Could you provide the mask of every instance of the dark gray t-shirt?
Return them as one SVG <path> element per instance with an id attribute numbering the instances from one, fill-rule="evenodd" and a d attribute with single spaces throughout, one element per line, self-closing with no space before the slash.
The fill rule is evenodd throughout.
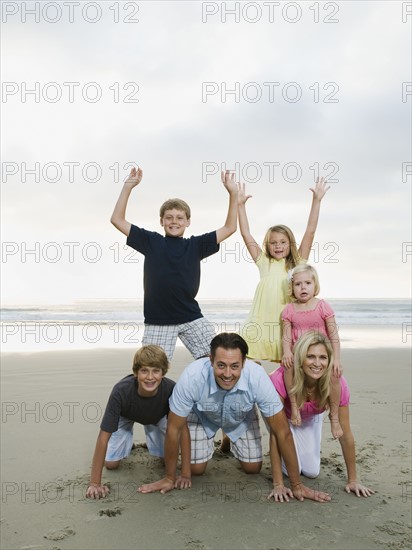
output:
<path id="1" fill-rule="evenodd" d="M 139 423 L 143 425 L 156 424 L 169 412 L 169 400 L 176 382 L 164 377 L 155 396 L 151 397 L 143 397 L 138 394 L 138 382 L 134 375 L 130 374 L 118 382 L 112 389 L 100 427 L 104 431 L 111 433 L 117 431 L 120 416 Z"/>

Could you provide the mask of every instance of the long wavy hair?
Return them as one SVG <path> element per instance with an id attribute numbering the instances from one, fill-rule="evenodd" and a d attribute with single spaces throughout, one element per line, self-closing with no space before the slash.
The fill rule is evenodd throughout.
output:
<path id="1" fill-rule="evenodd" d="M 269 228 L 266 233 L 264 239 L 263 246 L 263 250 L 265 254 L 269 259 L 273 259 L 269 251 L 269 247 L 270 237 L 272 232 L 276 232 L 281 233 L 287 237 L 289 241 L 290 251 L 288 255 L 285 259 L 285 266 L 287 271 L 294 268 L 298 264 L 302 261 L 302 259 L 297 249 L 296 240 L 292 231 L 290 228 L 284 225 L 276 225 Z"/>
<path id="2" fill-rule="evenodd" d="M 306 399 L 305 376 L 302 366 L 304 361 L 307 356 L 310 347 L 314 345 L 320 344 L 325 347 L 328 357 L 328 365 L 321 377 L 317 382 L 317 395 L 318 393 L 317 406 L 320 410 L 326 407 L 328 398 L 330 393 L 330 382 L 332 373 L 333 361 L 333 351 L 330 341 L 322 334 L 317 331 L 308 331 L 298 339 L 295 345 L 294 352 L 294 383 L 291 391 L 296 397 L 297 408 L 301 408 Z"/>

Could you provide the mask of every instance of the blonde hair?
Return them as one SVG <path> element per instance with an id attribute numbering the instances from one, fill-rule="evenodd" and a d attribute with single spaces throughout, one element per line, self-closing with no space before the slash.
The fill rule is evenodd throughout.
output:
<path id="1" fill-rule="evenodd" d="M 145 345 L 136 351 L 133 361 L 132 369 L 135 375 L 142 367 L 146 367 L 161 368 L 163 376 L 167 373 L 169 366 L 169 362 L 167 357 L 164 351 L 160 346 L 154 345 Z"/>
<path id="2" fill-rule="evenodd" d="M 293 292 L 293 279 L 295 274 L 307 272 L 312 276 L 314 283 L 314 296 L 318 295 L 320 291 L 320 287 L 319 278 L 316 269 L 312 266 L 307 264 L 301 263 L 294 268 L 291 274 L 291 277 L 289 281 L 288 294 L 292 302 L 296 302 L 297 300 Z"/>
<path id="3" fill-rule="evenodd" d="M 174 199 L 169 199 L 162 204 L 160 208 L 160 218 L 163 218 L 166 210 L 170 210 L 174 209 L 179 210 L 184 212 L 188 220 L 190 219 L 191 215 L 190 207 L 184 200 L 176 198 L 172 198 Z"/>
<path id="4" fill-rule="evenodd" d="M 298 408 L 301 408 L 306 399 L 306 391 L 304 383 L 305 377 L 302 366 L 307 356 L 310 347 L 316 345 L 320 344 L 325 347 L 328 357 L 328 366 L 317 383 L 317 388 L 319 396 L 317 403 L 318 408 L 322 409 L 327 405 L 327 401 L 330 393 L 330 385 L 333 363 L 333 351 L 330 341 L 322 334 L 317 331 L 309 331 L 299 338 L 295 345 L 294 352 L 294 383 L 290 393 L 295 395 Z"/>
<path id="5" fill-rule="evenodd" d="M 272 232 L 276 232 L 281 233 L 287 237 L 289 241 L 290 250 L 288 255 L 285 259 L 285 266 L 287 271 L 293 268 L 302 261 L 302 259 L 298 251 L 295 238 L 291 229 L 284 225 L 276 225 L 269 228 L 266 233 L 264 238 L 263 247 L 264 254 L 270 259 L 274 258 L 270 255 L 269 246 L 270 237 Z"/>

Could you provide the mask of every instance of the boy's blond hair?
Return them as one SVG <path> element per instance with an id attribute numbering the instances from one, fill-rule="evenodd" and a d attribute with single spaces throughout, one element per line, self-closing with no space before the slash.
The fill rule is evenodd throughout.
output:
<path id="1" fill-rule="evenodd" d="M 150 367 L 159 368 L 162 370 L 163 376 L 167 373 L 169 366 L 168 359 L 164 351 L 160 346 L 154 345 L 146 345 L 138 349 L 134 356 L 132 370 L 136 375 L 140 368 L 145 367 Z"/>
<path id="2" fill-rule="evenodd" d="M 190 207 L 184 200 L 177 198 L 169 199 L 162 204 L 160 208 L 160 218 L 163 218 L 166 210 L 170 210 L 174 209 L 179 210 L 184 212 L 188 220 L 190 219 L 191 215 Z"/>

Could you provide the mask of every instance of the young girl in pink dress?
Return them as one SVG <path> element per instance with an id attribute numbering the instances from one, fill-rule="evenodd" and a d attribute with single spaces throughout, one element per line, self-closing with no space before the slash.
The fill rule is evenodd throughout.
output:
<path id="1" fill-rule="evenodd" d="M 291 423 L 297 426 L 301 424 L 301 417 L 293 388 L 294 383 L 293 370 L 294 357 L 293 348 L 299 337 L 309 331 L 316 331 L 327 337 L 332 344 L 334 360 L 331 381 L 330 394 L 328 401 L 330 412 L 331 430 L 334 438 L 340 438 L 343 432 L 339 422 L 338 413 L 341 389 L 340 378 L 342 374 L 342 368 L 340 360 L 340 342 L 334 312 L 328 303 L 323 300 L 316 298 L 320 290 L 319 280 L 315 268 L 309 265 L 298 265 L 291 271 L 289 286 L 289 292 L 292 302 L 286 305 L 282 312 L 282 320 L 283 326 L 282 337 L 283 353 L 282 364 L 285 368 L 285 383 L 291 403 Z"/>

